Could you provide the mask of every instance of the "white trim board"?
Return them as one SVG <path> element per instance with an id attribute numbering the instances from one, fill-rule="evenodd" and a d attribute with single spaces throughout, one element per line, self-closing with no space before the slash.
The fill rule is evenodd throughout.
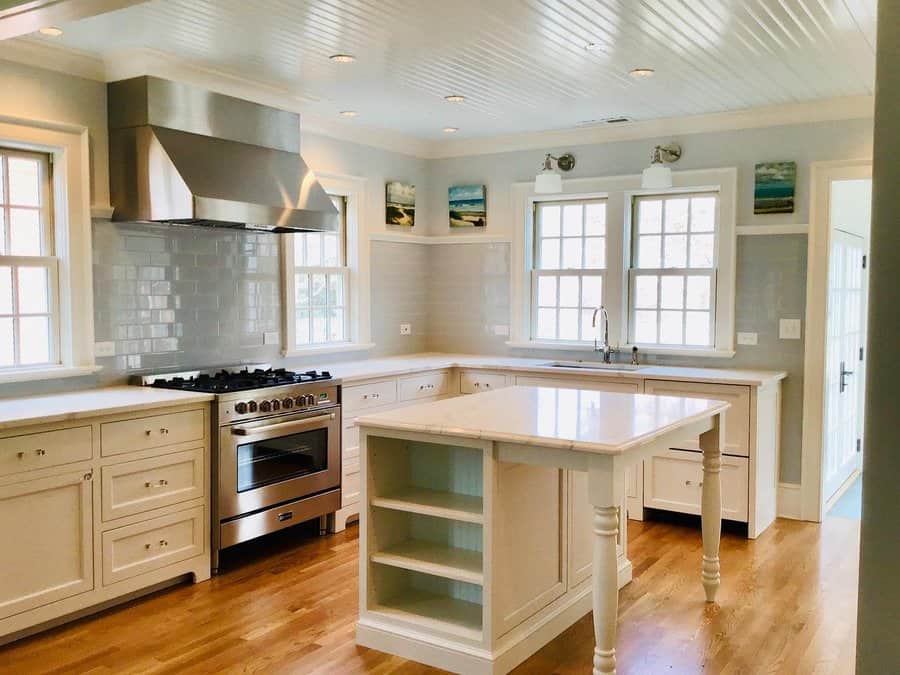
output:
<path id="1" fill-rule="evenodd" d="M 483 235 L 475 234 L 438 236 L 388 232 L 370 234 L 370 241 L 431 245 L 444 244 L 482 244 L 511 243 L 512 237 L 500 235 Z"/>
<path id="2" fill-rule="evenodd" d="M 809 234 L 809 224 L 770 224 L 768 225 L 745 225 L 736 227 L 736 234 L 739 236 L 764 235 L 780 235 Z"/>
<path id="3" fill-rule="evenodd" d="M 777 487 L 777 517 L 798 520 L 802 520 L 802 501 L 801 484 L 797 483 L 788 483 L 780 482 Z"/>

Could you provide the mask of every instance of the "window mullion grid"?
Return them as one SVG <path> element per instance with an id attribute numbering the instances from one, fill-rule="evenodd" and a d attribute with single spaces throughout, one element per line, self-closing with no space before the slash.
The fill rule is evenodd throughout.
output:
<path id="1" fill-rule="evenodd" d="M 4 218 L 3 221 L 3 228 L 0 255 L 10 253 L 11 247 L 10 229 L 11 229 L 10 191 L 8 159 L 7 155 L 3 154 L 0 157 L 0 177 L 3 183 L 2 190 L 3 201 L 2 206 Z"/>

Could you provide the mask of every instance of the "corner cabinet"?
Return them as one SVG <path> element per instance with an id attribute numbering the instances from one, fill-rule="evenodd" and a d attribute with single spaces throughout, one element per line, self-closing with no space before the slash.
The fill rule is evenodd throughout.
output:
<path id="1" fill-rule="evenodd" d="M 49 622 L 72 615 L 80 615 L 186 577 L 198 582 L 210 577 L 209 512 L 209 404 L 194 404 L 83 418 L 76 423 L 47 424 L 0 432 L 0 530 L 3 534 L 0 569 L 0 644 L 36 632 Z"/>

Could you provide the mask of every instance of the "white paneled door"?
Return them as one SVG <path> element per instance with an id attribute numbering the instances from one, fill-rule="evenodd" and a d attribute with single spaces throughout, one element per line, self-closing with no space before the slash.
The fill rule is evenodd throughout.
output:
<path id="1" fill-rule="evenodd" d="M 824 494 L 827 501 L 861 466 L 863 415 L 863 384 L 867 282 L 865 265 L 866 239 L 835 228 L 832 235 L 829 277 L 825 384 L 826 388 Z"/>

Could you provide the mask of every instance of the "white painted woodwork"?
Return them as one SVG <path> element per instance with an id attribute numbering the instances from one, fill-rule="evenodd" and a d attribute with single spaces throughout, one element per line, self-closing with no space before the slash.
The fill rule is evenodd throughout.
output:
<path id="1" fill-rule="evenodd" d="M 101 499 L 103 520 L 107 521 L 198 498 L 204 497 L 205 470 L 204 449 L 200 448 L 146 459 L 104 466 L 101 470 Z"/>
<path id="2" fill-rule="evenodd" d="M 187 442 L 203 440 L 207 433 L 207 418 L 202 409 L 157 415 L 101 424 L 101 451 L 104 456 L 113 455 Z"/>
<path id="3" fill-rule="evenodd" d="M 516 385 L 523 386 L 535 386 L 565 388 L 572 389 L 572 388 L 625 393 L 640 393 L 643 389 L 643 385 L 640 379 L 602 378 L 584 378 L 580 379 L 576 376 L 562 377 L 553 377 L 527 376 L 517 375 L 516 380 Z"/>
<path id="4" fill-rule="evenodd" d="M 404 487 L 385 494 L 373 496 L 370 501 L 373 506 L 402 511 L 479 524 L 484 522 L 482 497 L 417 487 Z"/>
<path id="5" fill-rule="evenodd" d="M 342 390 L 342 409 L 345 416 L 370 408 L 391 404 L 397 400 L 397 383 L 396 378 L 382 380 L 358 385 L 344 386 Z"/>
<path id="6" fill-rule="evenodd" d="M 0 439 L 0 476 L 48 468 L 91 459 L 93 450 L 92 441 L 92 429 L 89 425 L 75 428 L 28 434 Z"/>
<path id="7" fill-rule="evenodd" d="M 133 412 L 122 412 L 121 403 L 100 390 L 93 398 L 101 408 L 91 417 L 87 396 L 62 395 L 66 402 L 52 406 L 54 423 L 34 424 L 0 426 L 0 447 L 20 447 L 41 438 L 47 457 L 66 457 L 66 463 L 34 468 L 25 472 L 0 475 L 0 530 L 10 535 L 0 555 L 0 568 L 17 570 L 17 575 L 0 575 L 0 643 L 74 614 L 82 615 L 188 574 L 197 582 L 210 578 L 209 523 L 209 430 L 205 423 L 197 434 L 196 424 L 208 420 L 209 397 L 181 397 L 132 395 L 129 390 L 143 391 L 151 388 L 123 387 L 123 399 L 136 401 Z M 125 444 L 149 422 L 170 424 L 169 444 L 147 447 L 148 442 Z"/>
<path id="8" fill-rule="evenodd" d="M 722 506 L 722 486 L 721 475 L 722 457 L 721 450 L 725 437 L 722 425 L 722 415 L 718 415 L 713 418 L 712 428 L 700 435 L 703 472 L 701 519 L 703 554 L 703 561 L 701 567 L 701 576 L 707 601 L 714 602 L 720 583 L 720 568 L 719 551 L 721 532 Z"/>
<path id="9" fill-rule="evenodd" d="M 200 555 L 208 545 L 206 536 L 208 529 L 205 525 L 205 510 L 202 506 L 104 532 L 102 536 L 103 585 L 110 585 L 122 580 Z"/>
<path id="10" fill-rule="evenodd" d="M 724 452 L 731 455 L 750 456 L 750 405 L 751 391 L 749 387 L 734 385 L 722 385 L 652 380 L 646 380 L 644 392 L 665 396 L 676 396 L 723 400 L 730 403 L 731 407 L 726 414 L 725 432 L 726 438 Z M 678 439 L 677 448 L 687 450 L 700 450 L 699 439 L 695 438 Z"/>
<path id="11" fill-rule="evenodd" d="M 410 401 L 437 396 L 457 393 L 453 376 L 449 370 L 421 375 L 401 378 L 398 381 L 399 401 Z"/>
<path id="12" fill-rule="evenodd" d="M 473 584 L 483 585 L 482 552 L 473 550 L 436 544 L 424 541 L 408 540 L 372 554 L 371 558 L 372 562 L 378 563 Z"/>
<path id="13" fill-rule="evenodd" d="M 292 104 L 313 116 L 334 120 L 341 104 L 360 111 L 360 119 L 333 123 L 332 128 L 352 130 L 361 124 L 421 138 L 440 139 L 442 125 L 453 123 L 464 137 L 564 129 L 618 115 L 651 120 L 874 92 L 875 1 L 789 3 L 767 0 L 751 3 L 718 3 L 704 12 L 687 3 L 582 3 L 567 11 L 551 0 L 537 0 L 525 7 L 465 0 L 453 3 L 357 3 L 281 2 L 261 10 L 239 0 L 170 0 L 164 3 L 145 2 L 116 12 L 64 24 L 66 33 L 58 38 L 35 38 L 55 46 L 67 47 L 105 59 L 111 72 L 124 76 L 147 64 L 199 79 Z M 640 65 L 657 68 L 656 79 L 638 84 L 626 73 Z M 351 51 L 358 59 L 350 66 L 331 63 L 327 57 L 337 51 Z M 259 48 L 249 57 L 241 42 L 227 37 L 251 34 Z M 467 103 L 449 108 L 442 96 L 454 93 L 467 94 Z M 403 99 L 404 107 L 388 104 Z"/>
<path id="14" fill-rule="evenodd" d="M 644 498 L 643 491 L 644 469 L 643 463 L 638 463 L 626 469 L 625 478 L 625 490 L 627 513 L 627 518 L 640 521 L 644 520 Z"/>
<path id="15" fill-rule="evenodd" d="M 0 532 L 4 532 L 0 558 L 0 620 L 68 597 L 86 593 L 94 587 L 92 511 L 92 478 L 89 471 L 77 471 L 0 487 Z"/>
<path id="16" fill-rule="evenodd" d="M 644 461 L 644 503 L 646 507 L 700 515 L 703 480 L 702 452 L 667 450 L 653 456 Z M 723 518 L 747 523 L 749 517 L 748 504 L 749 462 L 746 458 L 723 456 L 721 464 L 721 480 L 723 487 Z"/>
<path id="17" fill-rule="evenodd" d="M 506 375 L 492 371 L 483 371 L 463 370 L 459 372 L 460 382 L 460 394 L 473 394 L 500 388 L 508 386 L 508 379 Z"/>

